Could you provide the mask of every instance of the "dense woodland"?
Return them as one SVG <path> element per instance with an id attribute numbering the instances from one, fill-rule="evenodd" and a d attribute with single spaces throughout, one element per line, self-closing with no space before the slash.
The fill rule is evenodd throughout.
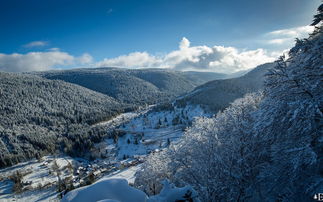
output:
<path id="1" fill-rule="evenodd" d="M 208 82 L 194 89 L 194 91 L 181 98 L 176 100 L 175 105 L 182 107 L 188 104 L 200 105 L 208 111 L 215 113 L 228 107 L 230 103 L 234 101 L 235 99 L 243 97 L 245 94 L 255 92 L 264 88 L 265 73 L 275 65 L 272 63 L 268 63 L 259 66 L 254 69 L 241 77 L 228 79 L 216 80 Z"/>
<path id="2" fill-rule="evenodd" d="M 106 133 L 104 130 L 97 127 L 91 127 L 89 126 L 101 121 L 107 120 L 125 110 L 128 106 L 120 104 L 114 99 L 105 95 L 95 92 L 79 86 L 61 81 L 53 81 L 41 78 L 37 76 L 8 73 L 0 73 L 0 152 L 0 167 L 8 166 L 31 158 L 40 156 L 46 153 L 66 152 L 70 154 L 83 154 L 90 148 L 93 143 L 99 141 Z"/>
<path id="3" fill-rule="evenodd" d="M 295 45 L 289 52 L 288 57 L 281 57 L 265 75 L 265 83 L 263 92 L 248 94 L 244 98 L 236 100 L 222 112 L 218 113 L 214 118 L 200 118 L 188 129 L 180 142 L 171 146 L 169 150 L 151 155 L 138 174 L 134 185 L 151 195 L 159 192 L 162 186 L 160 182 L 165 178 L 170 179 L 176 186 L 191 185 L 197 191 L 202 201 L 312 201 L 315 194 L 323 192 L 323 98 L 322 93 L 323 85 L 322 81 L 323 75 L 323 30 L 322 26 L 323 14 L 323 5 L 321 5 L 312 25 L 316 25 L 315 31 L 307 39 L 297 39 Z"/>
<path id="4" fill-rule="evenodd" d="M 156 69 L 135 70 L 116 68 L 92 68 L 90 69 L 80 69 L 34 73 L 49 79 L 60 80 L 77 84 L 95 91 L 103 93 L 116 99 L 121 102 L 135 105 L 154 104 L 171 100 L 178 96 L 193 90 L 198 85 L 200 85 L 208 81 L 216 79 L 223 78 L 228 75 L 213 73 L 186 72 L 188 73 Z"/>

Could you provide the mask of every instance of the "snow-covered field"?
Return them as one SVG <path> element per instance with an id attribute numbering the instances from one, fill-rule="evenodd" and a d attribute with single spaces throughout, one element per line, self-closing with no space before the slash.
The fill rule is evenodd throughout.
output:
<path id="1" fill-rule="evenodd" d="M 135 173 L 141 168 L 141 164 L 138 164 L 138 165 L 127 168 L 123 170 L 119 170 L 109 174 L 101 178 L 100 180 L 109 179 L 120 178 L 125 179 L 127 180 L 129 184 L 133 184 L 135 179 Z"/>
<path id="2" fill-rule="evenodd" d="M 155 152 L 161 149 L 165 148 L 172 142 L 178 140 L 179 137 L 181 137 L 186 127 L 193 121 L 195 117 L 204 116 L 209 116 L 199 107 L 188 106 L 185 108 L 174 108 L 176 109 L 171 111 L 167 111 L 155 112 L 155 111 L 143 113 L 139 116 L 135 117 L 130 121 L 126 123 L 121 125 L 118 129 L 126 134 L 121 137 L 119 137 L 113 149 L 117 149 L 117 159 L 124 159 L 133 157 L 137 155 L 146 155 L 151 152 Z M 111 139 L 106 141 L 111 147 Z"/>
<path id="3" fill-rule="evenodd" d="M 84 185 L 92 174 L 96 180 L 101 181 L 117 178 L 126 179 L 130 186 L 134 181 L 136 172 L 141 166 L 147 155 L 152 152 L 157 152 L 167 148 L 170 143 L 178 140 L 182 135 L 186 127 L 198 116 L 209 116 L 199 107 L 188 106 L 185 108 L 176 108 L 170 111 L 156 111 L 152 110 L 153 106 L 147 108 L 137 112 L 131 112 L 122 114 L 109 121 L 100 123 L 99 124 L 107 127 L 110 132 L 115 130 L 119 132 L 116 138 L 109 138 L 98 144 L 92 152 L 97 154 L 98 158 L 90 162 L 84 159 L 61 156 L 57 157 L 51 156 L 46 156 L 38 160 L 33 160 L 0 170 L 0 201 L 59 201 L 58 197 L 59 193 L 57 189 L 58 179 L 57 172 L 61 181 L 68 180 L 76 188 Z M 22 175 L 22 191 L 19 193 L 13 193 L 14 182 L 10 178 L 18 172 Z"/>
<path id="4" fill-rule="evenodd" d="M 5 180 L 0 182 L 0 201 L 38 201 L 36 200 L 52 201 L 57 199 L 57 193 L 54 188 L 58 180 L 56 174 L 52 168 L 55 163 L 61 171 L 60 177 L 63 179 L 73 174 L 71 172 L 68 168 L 68 164 L 75 164 L 75 160 L 69 157 L 62 157 L 46 156 L 41 159 L 18 164 L 12 167 L 0 170 L 0 176 L 5 179 L 7 179 L 14 175 L 18 172 L 23 176 L 22 179 L 23 189 L 22 193 L 17 194 L 12 191 L 14 183 L 10 180 Z"/>
<path id="5" fill-rule="evenodd" d="M 49 188 L 40 190 L 30 191 L 24 192 L 20 194 L 16 194 L 2 195 L 0 197 L 0 201 L 3 202 L 10 202 L 14 201 L 21 202 L 31 202 L 42 201 L 57 202 L 61 200 L 57 197 L 58 194 L 55 187 L 53 187 Z"/>

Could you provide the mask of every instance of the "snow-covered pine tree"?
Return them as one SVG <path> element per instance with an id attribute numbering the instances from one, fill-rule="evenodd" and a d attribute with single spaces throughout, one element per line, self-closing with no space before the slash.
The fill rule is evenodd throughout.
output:
<path id="1" fill-rule="evenodd" d="M 319 12 L 315 15 L 314 16 L 313 23 L 310 25 L 314 26 L 318 24 L 322 21 L 323 21 L 323 4 L 321 4 L 317 10 Z"/>
<path id="2" fill-rule="evenodd" d="M 323 168 L 323 139 L 322 135 L 323 115 L 323 98 L 322 93 L 323 85 L 322 81 L 323 75 L 323 47 L 322 24 L 318 22 L 322 15 L 318 15 L 315 19 L 316 29 L 307 39 L 297 39 L 295 45 L 289 52 L 288 57 L 282 57 L 277 61 L 277 65 L 267 74 L 265 94 L 265 98 L 261 107 L 261 113 L 256 130 L 263 139 L 268 145 L 263 151 L 269 156 L 270 160 L 260 176 L 262 188 L 267 197 L 270 196 L 269 200 L 284 200 L 289 201 L 294 200 L 302 201 L 311 199 L 315 193 L 323 192 L 323 178 L 322 174 Z M 319 9 L 322 14 L 322 4 Z"/>

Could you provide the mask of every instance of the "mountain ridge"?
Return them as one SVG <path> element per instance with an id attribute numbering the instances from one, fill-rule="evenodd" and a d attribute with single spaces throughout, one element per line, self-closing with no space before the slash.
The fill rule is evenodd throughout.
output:
<path id="1" fill-rule="evenodd" d="M 153 68 L 147 69 L 128 69 L 104 67 L 98 68 L 90 68 L 37 72 L 30 73 L 52 80 L 61 80 L 79 85 L 110 96 L 121 102 L 138 105 L 153 104 L 160 102 L 170 101 L 178 96 L 182 95 L 192 90 L 197 86 L 208 81 L 225 77 L 227 75 L 214 73 L 182 72 L 171 70 Z"/>
<path id="2" fill-rule="evenodd" d="M 247 73 L 240 77 L 235 78 L 225 79 L 210 81 L 204 84 L 197 87 L 191 92 L 175 100 L 175 105 L 183 107 L 188 104 L 200 105 L 208 110 L 210 110 L 215 113 L 218 111 L 228 107 L 230 103 L 234 101 L 235 99 L 243 97 L 245 94 L 255 92 L 259 90 L 263 89 L 264 81 L 264 76 L 268 70 L 274 66 L 274 63 L 267 63 L 258 66 Z"/>

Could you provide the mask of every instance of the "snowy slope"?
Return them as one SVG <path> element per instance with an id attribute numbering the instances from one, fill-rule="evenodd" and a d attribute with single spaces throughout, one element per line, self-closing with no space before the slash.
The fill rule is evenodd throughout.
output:
<path id="1" fill-rule="evenodd" d="M 106 180 L 102 180 L 95 183 L 89 186 L 83 187 L 72 191 L 67 194 L 62 200 L 62 202 L 94 202 L 108 199 L 123 202 L 145 202 L 147 199 L 147 195 L 143 192 L 134 188 L 129 186 L 127 180 L 123 179 L 110 179 Z"/>
<path id="2" fill-rule="evenodd" d="M 113 179 L 118 178 L 125 179 L 131 184 L 133 184 L 135 179 L 135 173 L 141 168 L 141 164 L 127 168 L 126 169 L 114 172 L 100 179 L 100 180 Z"/>
<path id="3" fill-rule="evenodd" d="M 132 116 L 131 120 L 120 125 L 117 129 L 125 135 L 117 137 L 117 140 L 107 139 L 107 150 L 116 150 L 116 157 L 118 160 L 130 158 L 139 155 L 146 155 L 150 153 L 167 147 L 171 142 L 176 141 L 181 137 L 186 127 L 190 125 L 193 120 L 197 117 L 204 116 L 212 116 L 204 112 L 201 107 L 188 105 L 184 108 L 175 108 L 172 110 L 159 111 L 153 110 L 146 110 L 137 116 Z"/>
<path id="4" fill-rule="evenodd" d="M 186 186 L 181 188 L 178 188 L 171 184 L 166 180 L 163 182 L 164 186 L 160 194 L 153 196 L 149 198 L 145 193 L 128 185 L 127 180 L 123 179 L 105 179 L 97 182 L 91 185 L 74 190 L 70 192 L 64 196 L 61 202 L 94 202 L 99 201 L 136 202 L 165 202 L 184 201 L 199 202 L 197 194 L 190 186 Z"/>

